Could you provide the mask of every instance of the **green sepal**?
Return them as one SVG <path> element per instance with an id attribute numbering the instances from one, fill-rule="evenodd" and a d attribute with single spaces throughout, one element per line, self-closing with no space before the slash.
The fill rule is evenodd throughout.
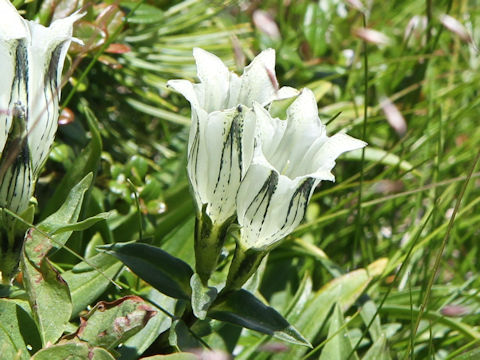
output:
<path id="1" fill-rule="evenodd" d="M 195 227 L 195 239 L 194 243 L 195 257 L 196 262 L 195 267 L 197 273 L 205 286 L 209 285 L 207 284 L 211 274 L 216 270 L 218 259 L 220 255 L 226 238 L 228 233 L 229 227 L 233 219 L 233 217 L 222 224 L 213 224 L 206 212 L 206 205 L 204 205 L 201 214 L 197 216 Z"/>
<path id="2" fill-rule="evenodd" d="M 236 290 L 240 289 L 251 277 L 257 270 L 263 259 L 269 252 L 265 250 L 258 250 L 253 248 L 249 249 L 243 249 L 239 241 L 237 243 L 234 255 L 229 270 L 225 287 L 225 291 Z"/>

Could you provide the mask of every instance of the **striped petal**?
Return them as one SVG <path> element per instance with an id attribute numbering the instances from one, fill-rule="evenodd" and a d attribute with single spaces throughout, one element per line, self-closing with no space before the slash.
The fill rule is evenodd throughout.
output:
<path id="1" fill-rule="evenodd" d="M 47 157 L 54 139 L 57 127 L 60 93 L 61 78 L 65 57 L 72 38 L 72 24 L 84 15 L 77 13 L 66 18 L 55 21 L 48 28 L 33 22 L 28 22 L 31 36 L 28 46 L 28 90 L 29 94 L 28 101 L 29 112 L 27 121 L 29 134 L 28 141 L 32 157 L 33 171 L 36 178 Z"/>
<path id="2" fill-rule="evenodd" d="M 3 71 L 0 88 L 0 206 L 5 206 L 19 213 L 25 210 L 32 195 L 37 177 L 48 155 L 57 128 L 58 112 L 58 103 L 60 95 L 60 83 L 64 60 L 71 40 L 73 23 L 83 15 L 76 13 L 67 18 L 55 21 L 48 28 L 33 22 L 23 20 L 9 0 L 0 0 L 0 65 Z"/>
<path id="3" fill-rule="evenodd" d="M 289 234 L 296 228 L 303 218 L 313 190 L 320 180 L 309 176 L 292 179 L 280 174 L 266 162 L 261 162 L 255 159 L 248 171 L 240 187 L 237 198 L 237 217 L 241 230 L 240 241 L 244 249 L 253 248 L 259 250 L 267 249 Z"/>
<path id="4" fill-rule="evenodd" d="M 335 164 L 335 159 L 343 153 L 364 147 L 366 143 L 344 134 L 338 134 L 328 138 L 324 126 L 318 117 L 318 111 L 313 93 L 305 88 L 287 110 L 287 120 L 274 118 L 259 104 L 253 105 L 257 122 L 255 155 L 238 192 L 237 199 L 237 217 L 240 227 L 240 240 L 242 249 L 267 250 L 293 231 L 304 217 L 308 203 L 315 187 L 323 180 L 335 180 L 331 172 Z"/>
<path id="5" fill-rule="evenodd" d="M 190 129 L 192 131 L 187 169 L 196 200 L 199 214 L 201 212 L 203 205 L 207 205 L 207 213 L 213 222 L 221 224 L 235 213 L 235 200 L 237 191 L 249 165 L 253 154 L 253 147 L 255 123 L 253 112 L 239 105 L 236 109 L 230 109 L 223 111 L 218 111 L 208 114 L 202 111 L 195 112 L 194 126 Z"/>

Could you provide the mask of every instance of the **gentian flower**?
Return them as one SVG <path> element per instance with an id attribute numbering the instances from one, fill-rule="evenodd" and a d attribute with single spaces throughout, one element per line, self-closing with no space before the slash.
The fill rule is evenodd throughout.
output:
<path id="1" fill-rule="evenodd" d="M 255 103 L 254 110 L 257 125 L 256 136 L 256 145 L 253 159 L 239 189 L 236 200 L 237 208 L 237 220 L 240 226 L 240 235 L 237 241 L 237 247 L 227 280 L 227 288 L 239 288 L 255 270 L 263 256 L 296 228 L 303 218 L 309 201 L 316 186 L 323 180 L 335 181 L 331 171 L 335 165 L 336 158 L 343 153 L 365 147 L 366 143 L 341 133 L 328 137 L 324 126 L 319 119 L 316 101 L 312 90 L 304 89 L 287 110 L 287 120 L 273 118 L 263 106 Z"/>
<path id="2" fill-rule="evenodd" d="M 34 191 L 36 181 L 52 145 L 57 127 L 61 75 L 66 54 L 72 38 L 72 25 L 83 15 L 76 13 L 64 19 L 55 21 L 48 27 L 23 19 L 9 0 L 0 0 L 0 67 L 1 71 L 0 92 L 0 206 L 19 214 L 23 213 L 27 208 Z M 0 228 L 11 232 L 12 219 L 3 214 L 0 224 Z M 2 245 L 3 250 L 14 247 L 10 235 L 7 247 Z M 0 261 L 4 264 L 6 260 L 0 257 Z M 5 265 L 0 270 L 5 270 Z"/>
<path id="3" fill-rule="evenodd" d="M 253 157 L 255 124 L 255 116 L 252 109 L 254 102 L 263 105 L 269 104 L 272 100 L 292 94 L 293 89 L 285 88 L 279 90 L 275 75 L 275 52 L 271 49 L 263 51 L 246 67 L 242 76 L 237 75 L 229 70 L 217 56 L 196 47 L 193 53 L 197 66 L 197 73 L 200 83 L 195 85 L 186 80 L 172 80 L 168 82 L 169 86 L 183 95 L 191 103 L 192 119 L 188 145 L 188 161 L 187 170 L 196 205 L 197 218 L 195 242 L 196 270 L 205 283 L 215 267 L 229 226 L 235 216 L 236 208 L 236 193 Z"/>

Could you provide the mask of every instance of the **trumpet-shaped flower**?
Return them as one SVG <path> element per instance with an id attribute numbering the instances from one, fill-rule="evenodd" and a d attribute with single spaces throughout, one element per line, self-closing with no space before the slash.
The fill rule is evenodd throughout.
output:
<path id="1" fill-rule="evenodd" d="M 2 71 L 0 86 L 0 207 L 6 207 L 15 212 L 20 213 L 26 209 L 30 198 L 33 194 L 35 182 L 50 150 L 57 127 L 61 75 L 67 50 L 72 39 L 72 26 L 82 15 L 77 13 L 67 18 L 55 21 L 48 27 L 23 19 L 9 0 L 0 0 L 0 67 Z"/>
<path id="2" fill-rule="evenodd" d="M 227 281 L 227 289 L 240 288 L 256 269 L 263 256 L 282 239 L 293 231 L 303 218 L 314 188 L 323 180 L 333 181 L 334 177 L 331 172 L 338 156 L 347 151 L 363 148 L 366 143 L 341 133 L 330 137 L 326 135 L 325 127 L 320 121 L 314 95 L 309 89 L 304 89 L 287 110 L 287 120 L 275 119 L 259 104 L 253 105 L 257 124 L 255 153 L 251 164 L 242 182 L 237 195 L 237 219 L 240 226 L 240 234 Z"/>
<path id="3" fill-rule="evenodd" d="M 314 94 L 308 89 L 304 89 L 295 101 L 287 108 L 287 121 L 274 118 L 261 106 L 256 103 L 254 110 L 257 121 L 257 144 L 254 157 L 237 195 L 237 215 L 241 231 L 240 241 L 244 249 L 262 249 L 269 248 L 294 230 L 303 218 L 308 203 L 315 187 L 323 180 L 334 181 L 331 171 L 335 165 L 335 159 L 342 153 L 362 148 L 366 143 L 342 133 L 330 137 L 326 135 L 325 127 L 320 121 Z"/>
<path id="4" fill-rule="evenodd" d="M 197 67 L 197 73 L 200 83 L 195 85 L 186 80 L 170 80 L 168 85 L 183 95 L 190 102 L 192 111 L 192 122 L 188 146 L 188 173 L 195 197 L 198 213 L 203 212 L 203 207 L 213 223 L 223 223 L 235 214 L 235 196 L 241 181 L 249 165 L 253 155 L 255 120 L 251 110 L 254 102 L 265 105 L 276 98 L 290 96 L 294 89 L 284 88 L 279 90 L 275 75 L 275 52 L 271 48 L 262 52 L 246 67 L 242 76 L 237 75 L 229 70 L 217 56 L 196 47 L 193 52 Z"/>

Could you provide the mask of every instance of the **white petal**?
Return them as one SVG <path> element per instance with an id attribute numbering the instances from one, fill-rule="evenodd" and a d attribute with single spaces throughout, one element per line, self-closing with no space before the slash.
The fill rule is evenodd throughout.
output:
<path id="1" fill-rule="evenodd" d="M 263 51 L 256 57 L 252 61 L 245 69 L 243 74 L 241 77 L 242 82 L 239 97 L 239 103 L 252 107 L 254 100 L 262 105 L 265 105 L 273 100 L 278 89 L 278 85 L 275 74 L 275 51 L 272 49 L 268 49 Z"/>
<path id="2" fill-rule="evenodd" d="M 84 15 L 76 13 L 66 18 L 56 21 L 48 28 L 33 22 L 28 22 L 31 37 L 28 46 L 28 126 L 29 135 L 28 139 L 32 160 L 34 177 L 36 177 L 40 169 L 47 157 L 54 138 L 57 127 L 58 113 L 58 104 L 60 96 L 61 75 L 66 54 L 71 41 L 73 23 Z"/>
<path id="3" fill-rule="evenodd" d="M 193 53 L 197 66 L 197 74 L 202 84 L 204 91 L 204 102 L 200 104 L 208 113 L 216 110 L 221 110 L 225 108 L 225 104 L 228 94 L 230 73 L 228 69 L 218 57 L 200 48 L 194 48 Z"/>
<path id="4" fill-rule="evenodd" d="M 346 152 L 363 148 L 368 144 L 365 142 L 354 138 L 348 135 L 342 133 L 338 133 L 328 138 L 326 142 L 322 145 L 315 155 L 312 154 L 312 165 L 319 171 L 331 171 L 335 165 L 335 160 L 342 154 Z"/>
<path id="5" fill-rule="evenodd" d="M 276 99 L 285 99 L 294 97 L 299 95 L 300 92 L 297 89 L 290 87 L 285 86 L 285 87 L 280 88 L 278 92 L 277 93 Z"/>
<path id="6" fill-rule="evenodd" d="M 265 219 L 271 197 L 273 196 L 278 178 L 278 174 L 269 167 L 256 163 L 252 163 L 249 168 L 245 177 L 240 186 L 237 197 L 237 218 L 238 222 L 241 227 L 241 241 L 245 248 L 250 248 L 255 247 L 261 239 L 259 239 L 262 225 Z"/>
<path id="7" fill-rule="evenodd" d="M 259 143 L 264 155 L 267 159 L 271 159 L 275 154 L 284 135 L 286 129 L 287 123 L 286 121 L 271 117 L 269 113 L 258 103 L 254 103 L 254 110 L 257 121 L 256 122 L 257 125 L 256 130 L 260 141 Z"/>
<path id="8" fill-rule="evenodd" d="M 264 249 L 276 243 L 292 232 L 295 227 L 301 222 L 305 213 L 306 207 L 313 191 L 318 182 L 316 179 L 308 177 L 297 178 L 293 180 L 279 174 L 267 164 L 256 162 L 251 165 L 237 195 L 237 216 L 241 231 L 240 241 L 243 247 L 248 248 Z"/>
<path id="9" fill-rule="evenodd" d="M 273 155 L 268 159 L 280 172 L 292 178 L 304 175 L 296 168 L 306 161 L 311 161 L 304 155 L 313 143 L 319 139 L 322 141 L 325 137 L 325 128 L 318 116 L 318 111 L 315 98 L 312 92 L 308 89 L 304 89 L 302 92 L 287 110 L 287 127 L 284 135 Z"/>
<path id="10" fill-rule="evenodd" d="M 1 41 L 6 41 L 14 39 L 18 39 L 27 37 L 27 31 L 25 22 L 11 2 L 8 0 L 0 0 L 0 37 Z"/>
<path id="11" fill-rule="evenodd" d="M 239 186 L 253 155 L 253 144 L 255 125 L 255 119 L 252 112 L 245 107 L 238 109 L 231 109 L 220 112 L 214 112 L 209 114 L 204 118 L 199 117 L 197 134 L 192 143 L 188 167 L 191 183 L 194 191 L 200 200 L 199 207 L 203 204 L 207 204 L 207 213 L 214 222 L 222 223 L 235 213 L 235 197 Z"/>
<path id="12" fill-rule="evenodd" d="M 26 23 L 9 0 L 0 0 L 0 68 L 2 72 L 0 84 L 0 157 L 6 142 L 8 133 L 12 124 L 9 104 L 11 99 L 12 85 L 15 72 L 15 65 L 16 59 L 15 54 L 17 46 L 17 40 L 26 38 L 28 33 Z"/>
<path id="13" fill-rule="evenodd" d="M 0 206 L 5 207 L 19 214 L 26 210 L 35 185 L 34 175 L 33 177 L 31 158 L 27 142 L 25 140 L 27 136 L 26 124 L 23 110 L 14 107 L 14 116 L 12 116 L 12 126 L 1 157 L 0 158 Z"/>
<path id="14" fill-rule="evenodd" d="M 200 107 L 200 105 L 196 90 L 191 82 L 186 80 L 170 80 L 167 82 L 167 86 L 173 89 L 184 96 L 190 103 L 192 107 Z"/>

